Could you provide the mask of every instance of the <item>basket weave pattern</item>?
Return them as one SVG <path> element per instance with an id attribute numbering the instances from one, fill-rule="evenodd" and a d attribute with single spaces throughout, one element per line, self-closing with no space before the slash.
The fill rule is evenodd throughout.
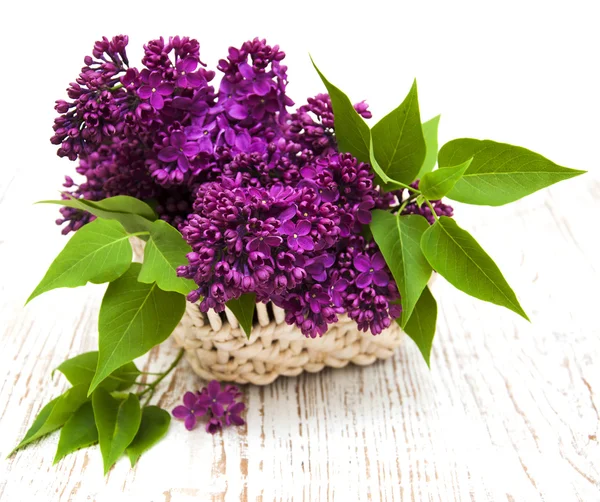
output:
<path id="1" fill-rule="evenodd" d="M 302 371 L 317 372 L 328 366 L 340 369 L 348 364 L 369 365 L 377 360 L 391 357 L 398 346 L 402 343 L 403 333 L 396 323 L 379 335 L 375 336 L 358 330 L 355 322 L 341 315 L 338 322 L 330 327 L 323 337 L 314 339 L 306 338 L 297 327 L 286 323 L 284 311 L 272 304 L 257 304 L 258 323 L 254 324 L 250 339 L 246 338 L 235 317 L 229 309 L 220 315 L 212 310 L 205 314 L 200 311 L 198 305 L 187 302 L 185 314 L 172 335 L 177 343 L 186 350 L 186 357 L 195 372 L 204 379 L 263 385 L 271 383 L 279 376 L 298 376 Z M 136 239 L 133 243 L 135 257 L 138 261 L 143 255 L 143 242 Z"/>

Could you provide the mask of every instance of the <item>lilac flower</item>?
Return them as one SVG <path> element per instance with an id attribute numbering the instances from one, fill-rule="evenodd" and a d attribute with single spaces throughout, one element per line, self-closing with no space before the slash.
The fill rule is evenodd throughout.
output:
<path id="1" fill-rule="evenodd" d="M 209 154 L 213 153 L 212 133 L 216 126 L 216 120 L 208 120 L 204 119 L 201 124 L 191 126 L 186 128 L 186 134 L 188 139 L 194 140 L 198 140 L 199 151 Z"/>
<path id="2" fill-rule="evenodd" d="M 232 403 L 234 399 L 232 393 L 227 391 L 221 391 L 221 386 L 217 380 L 213 380 L 208 385 L 205 393 L 201 393 L 198 403 L 210 409 L 212 413 L 215 417 L 221 417 L 224 413 L 224 405 L 228 405 Z"/>
<path id="3" fill-rule="evenodd" d="M 306 300 L 309 305 L 312 312 L 316 313 L 320 313 L 323 306 L 327 306 L 332 302 L 328 294 L 321 285 L 314 285 L 309 292 L 308 291 L 305 295 Z"/>
<path id="4" fill-rule="evenodd" d="M 269 195 L 272 199 L 274 206 L 278 207 L 293 208 L 295 207 L 294 202 L 298 197 L 297 191 L 292 188 L 293 187 L 283 185 L 282 183 L 274 183 L 269 190 Z M 282 217 L 280 213 L 280 220 Z"/>
<path id="5" fill-rule="evenodd" d="M 248 116 L 248 111 L 246 107 L 240 104 L 233 102 L 229 102 L 231 103 L 227 106 L 225 108 L 228 116 L 233 119 L 242 120 L 246 119 Z"/>
<path id="6" fill-rule="evenodd" d="M 191 87 L 196 88 L 200 86 L 205 82 L 201 75 L 194 73 L 198 65 L 198 63 L 196 59 L 192 57 L 188 57 L 177 62 L 176 67 L 177 78 L 176 79 L 176 86 L 182 88 Z"/>
<path id="7" fill-rule="evenodd" d="M 343 303 L 343 298 L 342 293 L 348 288 L 349 283 L 346 279 L 340 278 L 331 284 L 330 289 L 330 294 L 333 304 L 337 307 L 342 307 Z"/>
<path id="8" fill-rule="evenodd" d="M 356 112 L 363 117 L 363 118 L 368 119 L 372 118 L 372 114 L 368 109 L 368 105 L 364 100 L 361 102 L 353 105 Z"/>
<path id="9" fill-rule="evenodd" d="M 276 91 L 274 90 L 263 96 L 257 95 L 250 95 L 247 100 L 252 118 L 258 121 L 262 120 L 267 112 L 273 114 L 279 110 L 279 104 Z"/>
<path id="10" fill-rule="evenodd" d="M 202 404 L 198 395 L 192 392 L 187 392 L 184 394 L 183 401 L 184 405 L 177 406 L 173 409 L 172 414 L 176 419 L 184 420 L 184 424 L 187 430 L 192 430 L 196 426 L 198 417 L 204 416 L 208 412 L 208 407 Z"/>
<path id="11" fill-rule="evenodd" d="M 334 121 L 333 112 L 329 96 L 325 94 L 320 94 L 315 97 L 308 99 L 308 104 L 300 107 L 290 116 L 290 135 L 293 140 L 304 148 L 318 155 L 335 152 L 335 140 L 333 132 Z"/>
<path id="12" fill-rule="evenodd" d="M 177 165 L 180 171 L 184 173 L 188 171 L 190 167 L 189 159 L 194 157 L 199 153 L 200 149 L 198 143 L 189 141 L 184 133 L 180 132 L 174 132 L 170 137 L 170 145 L 160 150 L 158 154 L 159 159 L 164 162 L 172 162 L 177 161 Z"/>
<path id="13" fill-rule="evenodd" d="M 357 205 L 356 213 L 355 211 L 357 221 L 362 224 L 366 225 L 370 223 L 372 219 L 372 216 L 370 211 L 373 207 L 374 204 L 370 201 L 366 201 Z"/>
<path id="14" fill-rule="evenodd" d="M 221 137 L 223 137 L 227 145 L 231 146 L 235 145 L 237 136 L 234 128 L 230 126 L 228 119 L 222 114 L 218 115 L 216 120 L 219 131 L 217 138 L 217 145 Z"/>
<path id="15" fill-rule="evenodd" d="M 226 425 L 230 425 L 243 426 L 245 423 L 244 419 L 239 414 L 245 410 L 245 404 L 240 402 L 229 404 L 225 412 L 224 416 Z"/>
<path id="16" fill-rule="evenodd" d="M 307 273 L 311 275 L 314 280 L 318 282 L 324 282 L 327 278 L 327 271 L 335 262 L 335 257 L 330 254 L 321 254 L 316 257 L 312 258 L 305 262 L 304 267 Z"/>
<path id="17" fill-rule="evenodd" d="M 281 233 L 287 236 L 287 245 L 294 251 L 302 250 L 309 251 L 314 249 L 314 242 L 309 236 L 311 229 L 311 225 L 307 220 L 302 220 L 296 224 L 291 221 L 286 221 L 281 228 Z"/>
<path id="18" fill-rule="evenodd" d="M 265 72 L 256 72 L 248 63 L 241 63 L 238 68 L 241 74 L 251 85 L 252 92 L 259 96 L 266 96 L 274 85 L 272 78 L 272 76 Z"/>
<path id="19" fill-rule="evenodd" d="M 158 71 L 154 71 L 146 77 L 147 83 L 141 86 L 138 90 L 138 96 L 142 99 L 149 99 L 151 105 L 157 110 L 164 108 L 164 97 L 169 96 L 173 93 L 173 85 L 162 81 L 162 76 Z"/>
<path id="20" fill-rule="evenodd" d="M 305 178 L 298 183 L 298 187 L 307 187 L 314 190 L 316 198 L 315 202 L 335 202 L 339 197 L 340 193 L 336 190 L 324 187 L 310 179 L 317 177 L 317 172 L 314 166 L 309 165 L 301 169 L 300 173 Z"/>
<path id="21" fill-rule="evenodd" d="M 239 388 L 236 385 L 228 384 L 224 386 L 224 392 L 226 392 L 230 393 L 233 397 L 235 399 L 242 397 L 242 393 Z"/>
<path id="22" fill-rule="evenodd" d="M 194 96 L 191 98 L 183 96 L 177 96 L 173 98 L 172 105 L 175 109 L 188 111 L 193 117 L 203 117 L 209 112 L 209 106 L 208 101 L 212 98 L 208 92 L 203 92 L 203 90 L 196 90 Z"/>
<path id="23" fill-rule="evenodd" d="M 246 250 L 251 252 L 254 251 L 258 251 L 266 255 L 271 255 L 271 248 L 279 246 L 282 242 L 282 238 L 278 236 L 272 235 L 259 235 L 261 236 L 254 237 L 249 241 L 246 246 Z"/>
<path id="24" fill-rule="evenodd" d="M 385 270 L 386 264 L 385 260 L 380 252 L 377 252 L 371 257 L 364 254 L 357 255 L 354 260 L 354 265 L 359 272 L 361 272 L 356 279 L 356 285 L 360 288 L 365 288 L 373 283 L 381 287 L 387 286 L 389 279 L 387 272 Z"/>
<path id="25" fill-rule="evenodd" d="M 214 380 L 199 392 L 186 392 L 183 399 L 184 405 L 173 409 L 172 413 L 175 418 L 183 420 L 187 430 L 191 430 L 196 426 L 198 417 L 207 416 L 206 431 L 213 434 L 221 430 L 223 426 L 238 425 L 244 425 L 245 421 L 240 415 L 245 409 L 245 404 L 237 401 L 242 395 L 238 387 L 234 385 L 226 385 L 222 391 L 218 381 Z"/>
<path id="26" fill-rule="evenodd" d="M 215 434 L 220 431 L 222 430 L 223 422 L 219 419 L 214 417 L 210 419 L 206 425 L 206 432 L 210 433 L 211 434 Z"/>

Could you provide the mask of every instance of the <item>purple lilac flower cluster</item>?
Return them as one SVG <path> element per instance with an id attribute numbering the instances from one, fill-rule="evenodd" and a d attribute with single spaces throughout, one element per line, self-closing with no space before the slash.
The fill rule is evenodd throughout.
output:
<path id="1" fill-rule="evenodd" d="M 126 53 L 127 37 L 121 36 L 97 42 L 77 81 L 67 90 L 71 101 L 57 101 L 53 143 L 59 145 L 58 154 L 80 162 L 76 170 L 86 178 L 79 186 L 68 176 L 65 183 L 72 196 L 94 200 L 116 195 L 128 195 L 153 202 L 160 217 L 178 228 L 193 250 L 188 256 L 189 264 L 177 270 L 180 276 L 192 279 L 199 285 L 187 298 L 193 302 L 201 300 L 200 310 L 223 311 L 227 302 L 245 293 L 255 293 L 259 302 L 271 301 L 286 311 L 286 322 L 297 325 L 307 337 L 321 336 L 343 313 L 355 320 L 359 328 L 379 335 L 401 312 L 399 293 L 376 243 L 362 235 L 374 208 L 391 209 L 402 201 L 403 193 L 383 193 L 375 186 L 370 166 L 337 149 L 331 100 L 321 93 L 293 111 L 287 110 L 295 103 L 286 95 L 287 67 L 282 64 L 285 53 L 257 38 L 229 50 L 226 58 L 219 61 L 216 69 L 223 74 L 217 88 L 211 84 L 216 74 L 201 63 L 198 41 L 184 37 L 161 38 L 145 44 L 141 70 L 130 66 Z M 76 209 L 62 208 L 64 233 L 80 228 L 93 217 Z M 432 218 L 429 207 L 420 208 L 411 202 L 404 211 Z M 365 102 L 354 105 L 357 112 L 368 119 L 371 115 Z M 437 201 L 434 210 L 440 214 L 451 214 L 451 208 Z"/>
<path id="2" fill-rule="evenodd" d="M 172 416 L 183 421 L 187 430 L 193 430 L 196 426 L 199 418 L 205 416 L 209 419 L 206 424 L 206 431 L 213 434 L 221 430 L 225 426 L 241 426 L 246 423 L 240 415 L 245 409 L 245 404 L 238 400 L 242 395 L 237 386 L 227 385 L 222 389 L 219 381 L 214 380 L 199 392 L 185 392 L 183 399 L 183 405 L 176 406 L 172 411 Z"/>

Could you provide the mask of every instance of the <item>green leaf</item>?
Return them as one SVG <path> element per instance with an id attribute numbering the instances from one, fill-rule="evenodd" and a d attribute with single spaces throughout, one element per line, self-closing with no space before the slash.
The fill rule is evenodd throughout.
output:
<path id="1" fill-rule="evenodd" d="M 424 234 L 421 240 L 421 246 L 424 254 L 433 268 L 457 288 L 476 298 L 496 304 L 507 308 L 529 320 L 519 303 L 515 294 L 506 281 L 495 263 L 468 232 L 458 226 L 454 219 L 442 216 Z"/>
<path id="2" fill-rule="evenodd" d="M 415 200 L 415 202 L 419 208 L 421 208 L 425 201 L 425 197 L 421 194 L 419 194 Z"/>
<path id="3" fill-rule="evenodd" d="M 150 238 L 145 247 L 143 265 L 138 280 L 143 283 L 155 283 L 164 291 L 174 291 L 186 295 L 197 287 L 194 281 L 177 276 L 177 267 L 187 263 L 186 255 L 191 252 L 191 248 L 176 229 L 163 220 L 156 220 L 150 228 Z"/>
<path id="4" fill-rule="evenodd" d="M 390 183 L 394 181 L 389 177 L 381 167 L 375 158 L 372 135 L 371 134 L 370 141 L 369 162 L 375 174 L 375 184 L 381 186 L 379 187 L 385 188 L 385 185 Z M 388 191 L 397 187 L 388 187 Z"/>
<path id="5" fill-rule="evenodd" d="M 105 475 L 125 451 L 134 439 L 139 429 L 142 415 L 139 400 L 135 394 L 131 394 L 124 400 L 115 399 L 104 389 L 99 388 L 92 395 L 93 412 L 98 432 L 98 437 L 104 465 L 104 473 Z"/>
<path id="6" fill-rule="evenodd" d="M 415 179 L 425 159 L 426 153 L 426 147 L 419 112 L 417 88 L 415 80 L 409 93 L 403 102 L 394 110 L 387 115 L 372 128 L 373 143 L 375 156 L 381 168 L 391 179 L 404 183 L 410 183 Z"/>
<path id="7" fill-rule="evenodd" d="M 118 221 L 96 220 L 81 228 L 67 243 L 65 247 L 53 262 L 44 277 L 27 300 L 27 302 L 43 293 L 57 288 L 66 287 L 72 288 L 84 285 L 88 282 L 97 283 L 109 282 L 118 278 L 127 270 L 132 259 L 132 251 L 128 235 L 122 225 Z"/>
<path id="8" fill-rule="evenodd" d="M 44 427 L 55 406 L 61 397 L 57 397 L 44 406 L 38 415 L 22 440 L 11 452 L 7 457 L 9 457 L 19 449 L 25 446 L 36 439 L 60 427 L 61 425 L 52 428 L 50 427 Z M 44 430 L 48 428 L 51 430 Z"/>
<path id="9" fill-rule="evenodd" d="M 154 209 L 148 204 L 134 197 L 120 195 L 118 196 L 111 197 L 98 201 L 88 201 L 83 199 L 88 205 L 103 211 L 104 211 L 138 215 L 151 221 L 155 221 L 157 219 L 157 215 Z"/>
<path id="10" fill-rule="evenodd" d="M 98 435 L 93 412 L 92 404 L 89 400 L 81 406 L 68 420 L 62 428 L 56 454 L 53 463 L 55 464 L 65 456 L 82 448 L 95 444 L 98 440 Z"/>
<path id="11" fill-rule="evenodd" d="M 438 200 L 445 196 L 455 185 L 460 179 L 468 168 L 472 161 L 472 158 L 456 166 L 448 167 L 444 167 L 424 175 L 420 181 L 419 188 L 424 196 L 430 200 Z"/>
<path id="12" fill-rule="evenodd" d="M 63 426 L 67 421 L 87 399 L 87 389 L 85 385 L 77 385 L 68 390 L 60 396 L 49 403 L 42 409 L 23 439 L 13 451 L 13 452 L 46 435 Z"/>
<path id="13" fill-rule="evenodd" d="M 156 284 L 139 283 L 137 279 L 142 265 L 134 262 L 124 275 L 109 285 L 103 299 L 100 310 L 98 327 L 99 331 L 99 349 L 98 366 L 88 392 L 93 392 L 96 387 L 116 369 L 142 355 L 168 338 L 181 319 L 185 309 L 185 297 L 178 293 L 162 291 Z"/>
<path id="14" fill-rule="evenodd" d="M 463 138 L 451 141 L 443 146 L 439 153 L 439 166 L 455 165 L 472 157 L 473 161 L 463 176 L 448 194 L 449 199 L 471 204 L 497 206 L 509 203 L 555 183 L 583 174 L 585 171 L 571 169 L 560 166 L 540 155 L 524 148 L 487 140 L 480 140 Z"/>
<path id="15" fill-rule="evenodd" d="M 426 219 L 419 215 L 411 215 L 399 216 L 383 210 L 373 210 L 370 227 L 376 242 L 397 284 L 401 297 L 403 311 L 401 325 L 404 325 L 410 316 L 416 304 L 432 273 L 432 269 L 421 250 L 420 243 L 423 233 L 428 229 L 429 225 Z"/>
<path id="16" fill-rule="evenodd" d="M 435 335 L 437 314 L 437 304 L 428 287 L 425 287 L 408 321 L 403 329 L 413 340 L 419 349 L 428 366 L 430 366 L 430 356 L 433 340 Z"/>
<path id="17" fill-rule="evenodd" d="M 426 155 L 422 165 L 417 175 L 418 179 L 422 178 L 423 175 L 430 172 L 434 169 L 437 160 L 438 150 L 438 129 L 439 121 L 441 116 L 439 115 L 422 124 L 423 134 L 426 146 Z"/>
<path id="18" fill-rule="evenodd" d="M 339 89 L 328 81 L 318 68 L 311 57 L 311 62 L 319 75 L 326 88 L 331 99 L 334 116 L 334 124 L 336 141 L 340 152 L 348 152 L 362 162 L 369 163 L 369 158 L 370 132 L 369 127 L 360 115 L 355 110 L 349 98 Z"/>
<path id="19" fill-rule="evenodd" d="M 127 447 L 126 452 L 130 460 L 131 466 L 134 467 L 137 461 L 142 454 L 156 444 L 167 432 L 171 418 L 168 412 L 156 406 L 149 406 L 143 409 L 140 427 L 132 443 Z"/>
<path id="20" fill-rule="evenodd" d="M 97 206 L 103 201 L 90 201 L 83 199 L 70 198 L 66 200 L 49 200 L 39 201 L 38 203 L 42 203 L 55 204 L 82 210 L 90 213 L 102 219 L 119 221 L 128 232 L 133 233 L 149 231 L 152 222 L 144 217 L 136 214 L 117 212 L 104 209 Z M 114 203 L 109 203 L 107 207 L 115 207 Z"/>
<path id="21" fill-rule="evenodd" d="M 253 318 L 256 306 L 256 295 L 253 293 L 242 294 L 238 299 L 229 300 L 225 305 L 232 311 L 247 337 L 248 339 L 251 333 L 253 322 Z"/>
<path id="22" fill-rule="evenodd" d="M 62 363 L 55 369 L 62 373 L 72 385 L 84 384 L 89 387 L 96 371 L 98 359 L 98 351 L 82 353 Z M 140 372 L 133 362 L 129 362 L 112 372 L 100 385 L 102 387 L 111 392 L 116 390 L 121 391 L 125 390 L 132 386 Z"/>

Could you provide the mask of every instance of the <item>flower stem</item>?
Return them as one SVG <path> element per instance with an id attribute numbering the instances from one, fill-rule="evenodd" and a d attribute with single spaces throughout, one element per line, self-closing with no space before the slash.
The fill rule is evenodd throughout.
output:
<path id="1" fill-rule="evenodd" d="M 401 204 L 397 212 L 400 215 L 405 208 L 409 203 L 413 202 L 417 199 L 419 195 L 423 194 L 418 190 L 410 188 L 415 192 L 410 194 L 409 195 Z"/>
<path id="2" fill-rule="evenodd" d="M 435 220 L 437 221 L 439 218 L 433 206 L 430 201 L 426 198 L 425 197 L 425 201 L 426 203 L 429 207 Z"/>
<path id="3" fill-rule="evenodd" d="M 123 84 L 121 83 L 119 83 L 115 85 L 114 86 L 109 88 L 109 92 L 110 90 L 111 92 L 119 89 L 123 87 Z"/>
<path id="4" fill-rule="evenodd" d="M 163 379 L 170 374 L 180 361 L 185 353 L 184 349 L 181 349 L 172 364 L 162 373 L 158 373 L 159 377 L 151 383 L 148 383 L 146 388 L 137 394 L 138 398 L 140 398 L 145 395 L 149 393 L 143 406 L 147 406 L 154 393 L 157 386 Z"/>
<path id="5" fill-rule="evenodd" d="M 405 200 L 400 207 L 398 211 L 398 214 L 401 215 L 402 213 L 402 212 L 411 200 L 410 198 L 406 200 Z"/>
<path id="6" fill-rule="evenodd" d="M 411 186 L 395 180 L 394 180 L 389 183 L 395 185 L 404 188 L 418 195 L 422 194 L 421 193 L 420 190 L 416 189 Z"/>

